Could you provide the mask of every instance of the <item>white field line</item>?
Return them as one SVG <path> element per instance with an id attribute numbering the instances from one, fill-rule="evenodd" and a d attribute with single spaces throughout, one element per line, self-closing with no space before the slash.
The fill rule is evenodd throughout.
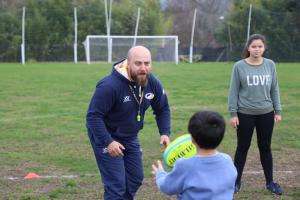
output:
<path id="1" fill-rule="evenodd" d="M 72 116 L 81 114 L 83 113 L 73 112 L 60 112 L 62 113 L 58 113 L 39 115 L 32 116 L 26 117 L 22 117 L 8 118 L 2 117 L 4 118 L 0 119 L 0 122 L 14 122 L 19 120 L 23 121 L 26 120 L 30 120 L 48 118 L 60 117 L 69 116 L 73 115 Z M 191 109 L 193 110 L 196 109 L 213 108 L 215 108 L 219 106 L 214 106 L 210 107 L 204 106 L 192 105 L 190 106 L 171 106 L 170 108 L 173 110 Z M 84 117 L 86 113 L 84 110 Z"/>
<path id="2" fill-rule="evenodd" d="M 82 177 L 88 177 L 101 176 L 98 174 L 86 174 L 82 175 L 40 175 L 39 178 L 32 178 L 35 179 L 43 178 L 46 179 L 74 179 Z M 22 177 L 4 176 L 3 179 L 8 180 L 27 180 Z M 260 171 L 244 171 L 243 174 L 248 174 L 252 175 L 263 174 L 263 170 L 258 170 Z M 277 174 L 293 174 L 296 172 L 294 171 L 289 171 L 291 170 L 283 171 L 285 170 L 281 170 L 279 171 L 275 171 L 272 173 Z"/>
<path id="3" fill-rule="evenodd" d="M 41 119 L 46 118 L 51 118 L 58 117 L 71 116 L 78 115 L 80 113 L 68 112 L 63 112 L 65 113 L 51 114 L 39 115 L 27 117 L 17 118 L 19 117 L 13 118 L 8 118 L 2 117 L 4 118 L 0 119 L 0 122 L 14 122 L 20 120 L 24 121 L 25 120 Z"/>
<path id="4" fill-rule="evenodd" d="M 21 120 L 21 121 L 28 120 L 38 119 L 49 118 L 59 117 L 68 116 L 73 115 L 71 116 L 82 114 L 82 113 L 76 112 L 60 112 L 62 113 L 53 114 L 35 115 L 37 116 L 24 117 L 8 118 L 2 117 L 2 120 L 0 117 L 0 122 L 13 122 Z M 225 106 L 221 105 L 208 106 L 200 105 L 185 105 L 181 106 L 170 106 L 170 109 L 174 111 L 172 112 L 180 111 L 184 109 L 191 110 L 195 110 L 210 109 L 214 109 L 219 110 L 217 109 L 222 108 Z M 84 116 L 85 116 L 86 112 L 85 110 L 83 113 Z"/>
<path id="5" fill-rule="evenodd" d="M 85 174 L 83 175 L 39 175 L 39 177 L 35 178 L 31 178 L 34 179 L 73 179 L 81 177 L 91 177 L 98 176 L 98 174 Z M 7 176 L 3 177 L 3 179 L 8 180 L 27 180 L 23 177 L 16 177 L 10 176 Z"/>
<path id="6" fill-rule="evenodd" d="M 275 171 L 272 173 L 279 174 L 292 174 L 296 172 L 294 171 L 286 170 L 288 171 L 282 170 L 278 170 L 280 171 Z M 260 171 L 244 171 L 243 174 L 253 174 L 254 175 L 259 174 L 263 174 L 264 173 L 263 170 L 258 170 Z"/>

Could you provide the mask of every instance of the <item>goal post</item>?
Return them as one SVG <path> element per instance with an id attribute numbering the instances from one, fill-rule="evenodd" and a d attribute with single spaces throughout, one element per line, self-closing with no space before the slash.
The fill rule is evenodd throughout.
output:
<path id="1" fill-rule="evenodd" d="M 96 35 L 88 35 L 83 43 L 85 47 L 86 59 L 88 64 L 95 62 L 104 61 L 110 62 L 111 61 L 116 61 L 126 57 L 128 51 L 133 45 L 135 40 L 136 45 L 142 45 L 148 48 L 151 52 L 153 61 L 162 62 L 174 62 L 178 65 L 178 36 L 118 36 Z"/>

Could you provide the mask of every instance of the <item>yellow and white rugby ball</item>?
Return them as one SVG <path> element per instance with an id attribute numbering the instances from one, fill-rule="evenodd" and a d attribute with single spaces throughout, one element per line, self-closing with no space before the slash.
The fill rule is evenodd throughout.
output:
<path id="1" fill-rule="evenodd" d="M 174 166 L 174 164 L 178 158 L 188 158 L 193 156 L 196 155 L 196 148 L 194 144 L 192 142 L 191 135 L 189 134 L 185 134 L 177 138 L 168 145 L 163 154 L 163 158 L 164 162 L 167 166 L 172 167 Z"/>

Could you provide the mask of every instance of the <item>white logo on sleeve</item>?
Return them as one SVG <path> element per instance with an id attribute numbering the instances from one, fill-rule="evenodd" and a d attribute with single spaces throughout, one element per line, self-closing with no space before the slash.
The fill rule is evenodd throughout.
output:
<path id="1" fill-rule="evenodd" d="M 130 96 L 125 96 L 123 100 L 123 104 L 124 103 L 131 101 Z"/>
<path id="2" fill-rule="evenodd" d="M 145 96 L 146 99 L 150 100 L 154 98 L 154 94 L 152 93 L 146 93 Z"/>

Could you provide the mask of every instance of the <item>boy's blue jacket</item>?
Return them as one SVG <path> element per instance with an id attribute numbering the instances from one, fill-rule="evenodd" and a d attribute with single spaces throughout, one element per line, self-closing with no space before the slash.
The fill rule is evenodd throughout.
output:
<path id="1" fill-rule="evenodd" d="M 143 99 L 140 107 L 141 115 L 141 120 L 137 121 L 138 109 L 139 105 L 136 101 L 132 92 L 130 89 L 129 85 L 132 87 L 139 101 L 139 87 L 136 83 L 129 80 L 113 68 L 112 73 L 98 82 L 87 112 L 86 120 L 88 132 L 94 137 L 96 145 L 104 147 L 108 146 L 114 139 L 121 140 L 125 140 L 137 136 L 138 132 L 143 128 L 143 124 L 145 112 L 150 105 L 151 105 L 161 136 L 162 134 L 169 135 L 170 133 L 170 111 L 167 97 L 159 80 L 150 74 L 148 79 L 148 83 L 143 89 Z M 118 62 L 114 66 L 122 62 L 123 61 Z"/>

